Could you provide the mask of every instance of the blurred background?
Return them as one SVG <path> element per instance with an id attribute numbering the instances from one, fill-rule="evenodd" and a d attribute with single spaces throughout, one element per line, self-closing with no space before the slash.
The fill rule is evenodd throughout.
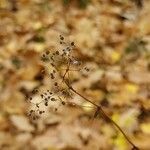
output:
<path id="1" fill-rule="evenodd" d="M 150 48 L 150 0 L 0 0 L 0 149 L 3 150 L 130 150 L 131 147 L 120 133 L 110 124 L 99 116 L 91 123 L 87 116 L 93 114 L 93 108 L 83 107 L 79 108 L 65 107 L 61 108 L 58 112 L 50 112 L 43 115 L 40 119 L 35 122 L 31 120 L 27 115 L 30 105 L 27 101 L 28 97 L 35 88 L 42 86 L 49 86 L 50 82 L 43 78 L 40 73 L 43 66 L 40 59 L 41 54 L 47 50 L 58 49 L 59 45 L 59 34 L 75 42 L 77 52 L 80 57 L 87 65 L 95 69 L 85 78 L 77 73 L 72 76 L 76 81 L 74 85 L 78 91 L 89 98 L 94 102 L 102 105 L 104 109 L 111 118 L 122 127 L 123 130 L 141 150 L 150 150 Z M 88 106 L 90 105 L 79 97 L 74 97 L 79 104 Z"/>

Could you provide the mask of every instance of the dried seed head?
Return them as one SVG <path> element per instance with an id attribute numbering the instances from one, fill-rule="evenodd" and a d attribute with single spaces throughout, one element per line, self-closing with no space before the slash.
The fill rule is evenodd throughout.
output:
<path id="1" fill-rule="evenodd" d="M 88 73 L 89 69 L 86 67 L 82 67 L 82 63 L 76 59 L 71 52 L 74 47 L 74 42 L 66 43 L 63 36 L 60 35 L 60 44 L 66 44 L 63 46 L 67 45 L 67 46 L 59 51 L 59 50 L 54 51 L 51 53 L 52 52 L 48 50 L 43 53 L 45 54 L 42 54 L 42 60 L 47 60 L 49 61 L 49 65 L 51 65 L 53 69 L 52 68 L 52 72 L 49 73 L 49 77 L 52 79 L 55 79 L 57 76 L 57 72 L 58 74 L 60 73 L 60 74 L 64 71 L 61 71 L 61 70 L 65 70 L 62 68 L 66 68 L 68 67 L 68 63 L 70 64 L 70 68 L 67 69 L 70 71 L 74 71 L 78 70 L 80 71 L 82 70 L 86 75 L 86 70 Z M 33 118 L 37 119 L 38 117 L 39 116 L 45 112 L 41 110 L 40 111 L 41 102 L 47 107 L 49 105 L 49 101 L 53 101 L 53 103 L 56 101 L 60 100 L 54 97 L 53 94 L 55 95 L 57 93 L 64 98 L 71 98 L 73 92 L 68 88 L 67 88 L 63 90 L 64 87 L 63 84 L 59 85 L 59 79 L 56 83 L 55 80 L 54 81 L 52 91 L 51 90 L 47 90 L 44 92 L 40 93 L 40 96 L 42 100 L 39 104 L 38 102 L 36 105 L 36 106 L 35 110 L 31 110 L 30 114 L 31 116 L 35 115 L 34 116 Z M 59 101 L 61 105 L 68 105 L 68 102 L 63 101 L 63 99 Z M 67 76 L 65 76 L 65 81 L 68 83 L 72 83 L 70 82 L 69 81 L 69 77 Z M 40 72 L 43 74 L 48 73 L 47 70 L 44 69 Z M 56 112 L 57 110 L 58 109 L 53 107 L 53 108 Z M 60 72 L 57 70 L 57 66 L 59 70 L 60 69 Z M 32 98 L 29 99 L 32 100 Z M 37 111 L 37 115 L 36 113 Z M 58 87 L 59 86 L 61 87 Z"/>

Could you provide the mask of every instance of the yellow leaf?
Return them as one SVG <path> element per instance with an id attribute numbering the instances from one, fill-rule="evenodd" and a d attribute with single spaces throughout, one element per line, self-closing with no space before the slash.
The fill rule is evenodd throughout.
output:
<path id="1" fill-rule="evenodd" d="M 121 134 L 120 133 L 114 141 L 114 145 L 115 144 L 117 149 L 120 150 L 127 150 L 128 148 L 127 143 L 123 135 Z"/>
<path id="2" fill-rule="evenodd" d="M 84 102 L 82 106 L 83 106 L 83 110 L 87 112 L 91 112 L 94 108 L 92 104 L 88 102 Z"/>
<path id="3" fill-rule="evenodd" d="M 128 127 L 132 125 L 133 124 L 135 120 L 134 116 L 130 115 L 132 116 L 130 116 L 126 118 L 125 118 L 124 122 L 124 126 Z"/>
<path id="4" fill-rule="evenodd" d="M 37 22 L 33 23 L 33 28 L 36 29 L 40 29 L 42 27 L 42 23 L 40 22 Z"/>
<path id="5" fill-rule="evenodd" d="M 35 51 L 40 52 L 44 51 L 45 47 L 45 44 L 41 43 L 37 43 L 33 45 L 35 46 L 34 47 Z"/>
<path id="6" fill-rule="evenodd" d="M 136 94 L 138 92 L 139 88 L 139 86 L 135 84 L 129 83 L 128 82 L 125 86 L 125 90 L 131 93 Z"/>
<path id="7" fill-rule="evenodd" d="M 121 56 L 121 54 L 119 52 L 113 51 L 111 55 L 111 58 L 113 62 L 116 62 L 120 60 Z"/>
<path id="8" fill-rule="evenodd" d="M 145 123 L 141 124 L 141 130 L 145 133 L 150 134 L 150 123 Z"/>
<path id="9" fill-rule="evenodd" d="M 112 117 L 112 120 L 116 122 L 118 122 L 120 118 L 119 114 L 118 113 L 114 113 Z"/>

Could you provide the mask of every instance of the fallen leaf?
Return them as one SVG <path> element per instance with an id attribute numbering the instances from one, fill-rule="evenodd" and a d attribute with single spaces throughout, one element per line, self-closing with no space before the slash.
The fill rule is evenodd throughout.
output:
<path id="1" fill-rule="evenodd" d="M 10 118 L 10 119 L 12 123 L 18 130 L 23 131 L 31 132 L 34 131 L 34 127 L 30 124 L 28 119 L 24 116 L 18 115 L 12 115 Z"/>

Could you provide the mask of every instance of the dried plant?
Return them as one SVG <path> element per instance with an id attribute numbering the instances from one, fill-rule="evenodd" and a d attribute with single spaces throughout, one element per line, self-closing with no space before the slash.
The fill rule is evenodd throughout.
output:
<path id="1" fill-rule="evenodd" d="M 84 96 L 80 93 L 72 86 L 72 82 L 73 82 L 70 77 L 70 72 L 72 72 L 76 71 L 81 72 L 82 75 L 87 75 L 87 74 L 90 70 L 88 67 L 84 66 L 83 62 L 82 61 L 78 59 L 77 54 L 75 51 L 75 46 L 74 42 L 68 43 L 65 41 L 64 37 L 60 35 L 60 44 L 61 44 L 63 48 L 59 50 L 53 51 L 47 51 L 42 54 L 41 59 L 50 69 L 52 71 L 48 72 L 46 68 L 40 72 L 44 75 L 47 74 L 51 81 L 50 84 L 52 85 L 50 89 L 44 90 L 44 92 L 41 91 L 36 89 L 33 92 L 33 94 L 38 94 L 40 97 L 40 102 L 36 103 L 33 102 L 33 97 L 29 97 L 29 102 L 33 104 L 34 105 L 34 109 L 29 110 L 29 115 L 33 120 L 38 119 L 44 112 L 45 114 L 45 110 L 41 110 L 40 106 L 44 103 L 45 107 L 51 105 L 48 103 L 53 102 L 57 102 L 60 104 L 58 105 L 63 105 L 67 106 L 68 105 L 80 107 L 80 106 L 68 100 L 73 98 L 73 94 L 76 94 L 91 104 L 92 104 L 95 111 L 92 118 L 96 118 L 99 114 L 101 114 L 103 118 L 115 126 L 123 135 L 127 141 L 131 144 L 132 148 L 132 150 L 140 150 L 133 143 L 126 134 L 117 123 L 112 120 L 105 112 L 102 107 L 102 106 L 95 103 L 91 100 Z M 56 107 L 54 107 L 54 111 L 56 111 L 59 109 Z"/>

